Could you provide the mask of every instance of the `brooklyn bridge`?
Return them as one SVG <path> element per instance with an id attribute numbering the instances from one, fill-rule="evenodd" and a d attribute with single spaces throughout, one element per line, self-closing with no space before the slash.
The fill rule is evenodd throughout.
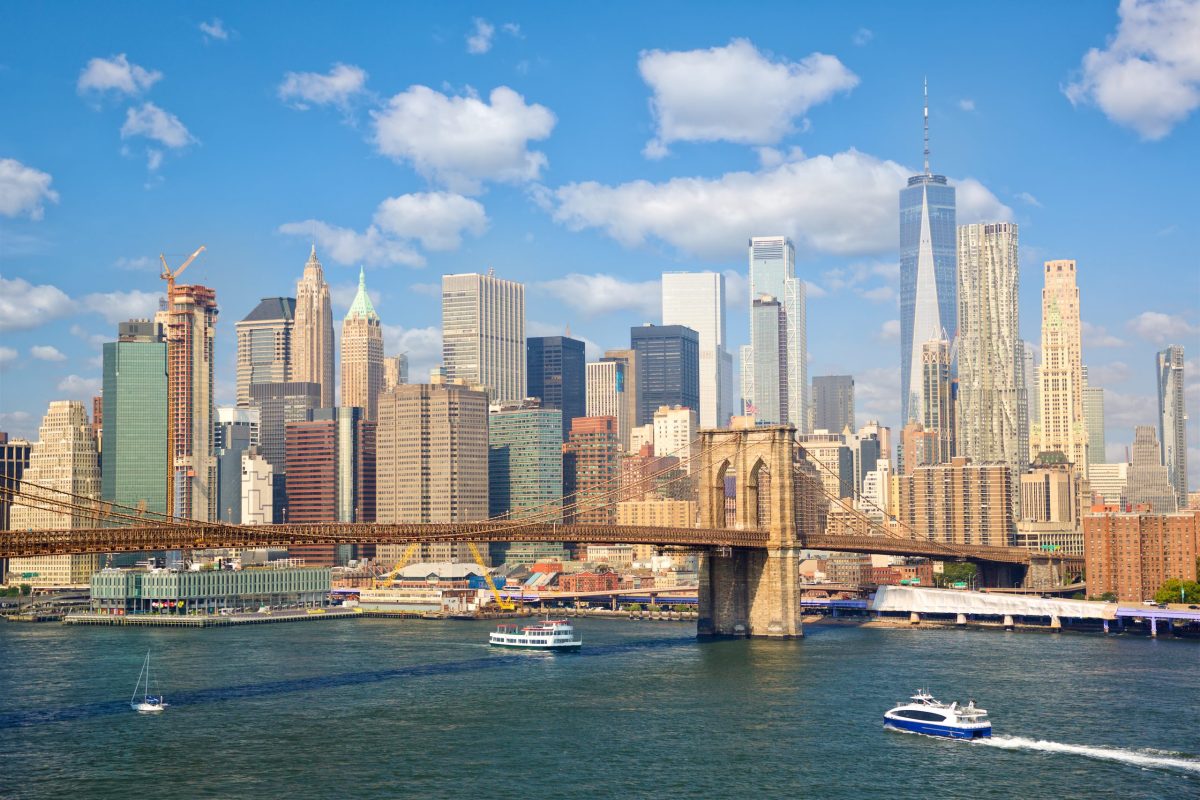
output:
<path id="1" fill-rule="evenodd" d="M 50 492 L 8 492 L 12 502 L 29 504 L 93 521 L 90 527 L 0 532 L 0 558 L 76 554 L 360 544 L 406 544 L 432 542 L 501 542 L 556 541 L 567 543 L 639 544 L 696 551 L 699 563 L 700 635 L 796 636 L 802 635 L 799 568 L 805 550 L 884 554 L 976 563 L 982 584 L 995 586 L 1036 585 L 1055 581 L 1083 567 L 1080 557 L 1049 555 L 1015 547 L 939 542 L 898 532 L 864 520 L 862 533 L 839 535 L 818 530 L 797 468 L 801 448 L 790 425 L 702 430 L 684 460 L 695 475 L 700 524 L 695 527 L 656 527 L 602 524 L 561 524 L 562 508 L 518 519 L 497 519 L 463 523 L 345 523 L 246 525 L 204 522 L 142 514 L 133 509 Z M 616 504 L 616 490 L 571 503 L 575 506 Z M 736 490 L 727 498 L 726 477 L 732 477 Z"/>

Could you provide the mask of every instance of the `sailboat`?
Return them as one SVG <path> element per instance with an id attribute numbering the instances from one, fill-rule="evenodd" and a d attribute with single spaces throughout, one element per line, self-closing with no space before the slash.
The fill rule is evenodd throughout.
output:
<path id="1" fill-rule="evenodd" d="M 150 665 L 150 652 L 148 651 L 132 695 L 130 703 L 131 708 L 141 714 L 150 714 L 161 713 L 167 705 L 163 697 L 152 693 Z M 138 699 L 139 689 L 144 689 L 140 700 Z"/>

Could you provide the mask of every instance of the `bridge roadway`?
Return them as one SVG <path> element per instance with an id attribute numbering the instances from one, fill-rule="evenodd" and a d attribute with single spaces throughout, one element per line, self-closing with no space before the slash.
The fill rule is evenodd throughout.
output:
<path id="1" fill-rule="evenodd" d="M 239 526 L 217 523 L 157 524 L 123 527 L 0 532 L 0 557 L 9 558 L 64 554 L 139 552 L 192 549 L 278 547 L 324 544 L 406 544 L 425 541 L 559 541 L 576 543 L 639 544 L 703 548 L 712 547 L 765 548 L 768 543 L 768 532 L 730 528 L 688 528 L 483 521 L 475 523 L 336 523 Z M 977 546 L 950 546 L 925 540 L 871 536 L 809 534 L 800 537 L 802 546 L 809 549 L 926 557 L 936 559 L 1026 565 L 1043 556 L 1021 548 Z M 1083 559 L 1054 557 L 1072 564 Z"/>

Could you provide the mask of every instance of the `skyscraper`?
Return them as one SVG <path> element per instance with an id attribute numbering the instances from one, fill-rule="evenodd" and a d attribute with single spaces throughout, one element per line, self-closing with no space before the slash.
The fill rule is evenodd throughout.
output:
<path id="1" fill-rule="evenodd" d="M 253 449 L 255 453 L 260 442 L 260 412 L 258 408 L 218 407 L 215 428 L 214 445 L 217 462 L 218 482 L 218 496 L 217 500 L 218 518 L 222 521 L 240 525 L 244 522 L 242 505 L 244 464 L 244 456 Z"/>
<path id="2" fill-rule="evenodd" d="M 828 376 L 814 376 L 812 380 L 813 416 L 813 428 L 834 431 L 841 431 L 848 427 L 855 428 L 854 379 L 852 375 L 830 375 Z"/>
<path id="3" fill-rule="evenodd" d="M 1177 509 L 1177 500 L 1174 488 L 1170 481 L 1169 470 L 1161 461 L 1162 452 L 1153 426 L 1135 426 L 1135 436 L 1131 448 L 1131 461 L 1128 468 L 1125 495 L 1125 501 L 1133 511 L 1140 504 L 1149 505 L 1153 513 L 1174 513 Z"/>
<path id="4" fill-rule="evenodd" d="M 200 521 L 216 520 L 216 463 L 213 444 L 214 394 L 214 355 L 213 348 L 218 311 L 214 289 L 197 285 L 175 286 L 172 305 L 162 317 L 166 323 L 169 363 L 169 411 L 173 432 L 174 494 L 172 511 L 175 515 Z"/>
<path id="5" fill-rule="evenodd" d="M 618 435 L 622 445 L 622 452 L 630 452 L 629 438 L 634 417 L 630 417 L 631 403 L 627 400 L 630 368 L 626 360 L 606 358 L 598 362 L 591 362 L 586 365 L 586 417 L 612 417 L 616 420 Z"/>
<path id="6" fill-rule="evenodd" d="M 11 530 L 10 519 L 13 495 L 19 491 L 21 479 L 29 465 L 31 443 L 22 439 L 10 439 L 6 433 L 0 431 L 0 531 Z M 0 563 L 0 579 L 4 573 L 3 563 Z"/>
<path id="7" fill-rule="evenodd" d="M 958 330 L 956 255 L 956 206 L 955 189 L 949 185 L 945 176 L 932 174 L 929 163 L 928 96 L 926 87 L 924 114 L 924 172 L 911 178 L 899 194 L 901 363 L 901 424 L 920 419 L 919 400 L 919 381 L 922 344 L 933 339 L 953 338 Z"/>
<path id="8" fill-rule="evenodd" d="M 100 497 L 106 501 L 143 509 L 152 514 L 167 514 L 167 347 L 160 324 L 148 321 L 128 321 L 118 325 L 118 341 L 103 344 L 103 416 L 106 421 L 101 434 L 104 457 Z"/>
<path id="9" fill-rule="evenodd" d="M 789 410 L 790 388 L 788 369 L 789 363 L 787 317 L 779 300 L 770 296 L 764 295 L 754 299 L 751 311 L 751 346 L 753 378 L 753 407 L 755 419 L 765 424 L 787 424 L 790 420 Z"/>
<path id="10" fill-rule="evenodd" d="M 448 380 L 460 379 L 469 385 L 484 385 L 492 402 L 520 403 L 527 392 L 524 284 L 498 278 L 490 271 L 487 275 L 471 274 L 444 275 L 442 281 L 443 367 Z"/>
<path id="11" fill-rule="evenodd" d="M 959 228 L 958 399 L 956 454 L 979 464 L 1002 462 L 1019 472 L 1027 462 L 1028 454 L 1019 452 L 1017 362 L 1019 352 L 1018 323 L 1018 229 L 1015 223 L 968 224 Z"/>
<path id="12" fill-rule="evenodd" d="M 383 347 L 381 322 L 373 307 L 365 287 L 365 271 L 360 268 L 358 291 L 343 321 L 341 341 L 341 407 L 362 407 L 368 420 L 376 420 L 377 395 L 383 388 Z"/>
<path id="13" fill-rule="evenodd" d="M 272 467 L 272 517 L 277 522 L 286 522 L 286 425 L 290 422 L 307 420 L 310 410 L 318 408 L 322 389 L 316 382 L 292 382 L 269 384 L 256 384 L 251 386 L 251 407 L 259 411 L 259 432 L 261 457 Z"/>
<path id="14" fill-rule="evenodd" d="M 95 527 L 95 517 L 83 511 L 53 510 L 44 503 L 37 503 L 36 498 L 60 500 L 65 492 L 90 500 L 99 499 L 101 484 L 97 440 L 83 404 L 77 401 L 52 401 L 39 429 L 39 439 L 30 448 L 29 463 L 22 477 L 20 492 L 10 509 L 10 525 L 15 530 L 38 530 Z M 35 585 L 85 584 L 99 563 L 99 555 L 53 555 L 41 557 L 11 559 L 8 569 L 14 573 L 31 575 L 24 581 Z"/>
<path id="15" fill-rule="evenodd" d="M 1088 439 L 1087 451 L 1088 473 L 1090 479 L 1092 475 L 1091 466 L 1107 463 L 1106 450 L 1104 399 L 1104 391 L 1102 387 L 1089 385 L 1087 366 L 1085 364 L 1082 369 L 1084 387 L 1083 396 L 1084 416 Z"/>
<path id="16" fill-rule="evenodd" d="M 527 339 L 527 397 L 540 398 L 542 407 L 546 409 L 557 409 L 562 411 L 562 442 L 567 438 L 571 418 L 586 415 L 586 397 L 585 346 L 583 341 L 563 336 L 531 337 Z"/>
<path id="17" fill-rule="evenodd" d="M 1038 451 L 1061 451 L 1072 465 L 1087 477 L 1087 431 L 1084 417 L 1079 292 L 1076 281 L 1076 262 L 1072 260 L 1053 260 L 1044 263 L 1044 286 L 1042 294 L 1042 336 L 1040 380 L 1040 437 L 1037 444 Z"/>
<path id="18" fill-rule="evenodd" d="M 633 349 L 611 349 L 605 351 L 602 362 L 617 362 L 624 365 L 622 376 L 625 407 L 624 414 L 610 413 L 592 413 L 590 402 L 587 416 L 598 416 L 609 415 L 616 416 L 621 427 L 620 434 L 622 445 L 626 453 L 633 452 L 629 437 L 635 425 L 640 405 L 640 389 L 637 376 L 637 355 Z M 590 383 L 591 374 L 588 378 Z"/>
<path id="19" fill-rule="evenodd" d="M 248 407 L 250 403 L 249 386 L 254 383 L 275 383 L 291 380 L 293 327 L 296 302 L 294 298 L 284 297 L 263 298 L 245 318 L 235 324 L 237 340 L 237 406 Z"/>
<path id="20" fill-rule="evenodd" d="M 491 413 L 489 420 L 489 455 L 488 472 L 489 516 L 521 519 L 533 515 L 548 521 L 560 521 L 562 505 L 562 410 L 525 405 L 501 407 Z"/>
<path id="21" fill-rule="evenodd" d="M 393 356 L 386 356 L 383 360 L 383 389 L 387 390 L 409 382 L 407 353 Z"/>
<path id="22" fill-rule="evenodd" d="M 921 423 L 926 431 L 936 434 L 936 453 L 926 454 L 933 459 L 922 462 L 928 464 L 947 463 L 955 453 L 956 424 L 950 344 L 947 340 L 936 340 L 923 343 L 922 352 L 920 394 Z M 909 472 L 906 460 L 904 472 Z"/>
<path id="23" fill-rule="evenodd" d="M 1180 345 L 1170 345 L 1156 356 L 1160 440 L 1163 464 L 1167 467 L 1170 482 L 1176 493 L 1178 507 L 1183 508 L 1187 506 L 1188 488 L 1186 420 L 1184 377 L 1184 348 Z"/>
<path id="24" fill-rule="evenodd" d="M 334 356 L 334 335 L 329 287 L 324 278 L 322 266 L 316 256 L 314 245 L 296 290 L 292 351 L 292 371 L 288 380 L 317 383 L 320 387 L 319 407 L 333 407 L 335 403 Z"/>
<path id="25" fill-rule="evenodd" d="M 636 354 L 636 372 L 639 401 L 635 425 L 652 424 L 654 412 L 660 407 L 680 405 L 696 410 L 699 405 L 699 340 L 696 331 L 681 325 L 657 326 L 648 324 L 631 328 L 631 346 Z"/>
<path id="26" fill-rule="evenodd" d="M 620 445 L 615 419 L 611 417 L 584 417 L 573 420 L 568 442 L 564 447 L 564 522 L 604 525 L 615 523 L 619 485 Z"/>
<path id="27" fill-rule="evenodd" d="M 809 416 L 806 317 L 806 295 L 804 283 L 795 276 L 795 247 L 787 237 L 752 237 L 749 242 L 749 286 L 752 314 L 754 300 L 764 295 L 774 297 L 780 302 L 787 326 L 786 336 L 788 388 L 787 420 L 801 432 L 809 431 Z M 757 360 L 761 354 L 753 353 L 753 359 Z M 755 347 L 752 337 L 751 348 Z"/>
<path id="28" fill-rule="evenodd" d="M 662 275 L 662 324 L 667 325 L 682 325 L 697 331 L 699 339 L 700 399 L 699 418 L 702 427 L 718 427 L 726 425 L 732 410 L 732 358 L 726 347 L 725 276 L 717 272 L 667 272 Z"/>

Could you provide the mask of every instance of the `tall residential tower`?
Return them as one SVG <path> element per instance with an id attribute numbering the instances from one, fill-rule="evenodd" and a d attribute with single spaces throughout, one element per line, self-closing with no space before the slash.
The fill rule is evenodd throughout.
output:
<path id="1" fill-rule="evenodd" d="M 1178 508 L 1187 507 L 1188 487 L 1186 421 L 1184 378 L 1184 348 L 1180 345 L 1170 345 L 1156 355 L 1160 438 L 1162 462 L 1167 468 L 1170 481 L 1175 490 Z"/>

